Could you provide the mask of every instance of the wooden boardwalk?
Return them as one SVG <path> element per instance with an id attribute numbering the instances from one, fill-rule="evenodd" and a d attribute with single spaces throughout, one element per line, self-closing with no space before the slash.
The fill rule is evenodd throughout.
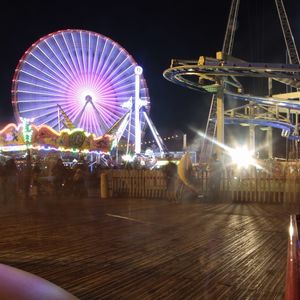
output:
<path id="1" fill-rule="evenodd" d="M 0 203 L 0 262 L 38 275 L 60 286 L 81 299 L 265 299 L 283 299 L 284 292 L 289 218 L 289 214 L 299 212 L 299 207 L 274 204 L 208 203 L 199 199 L 183 203 L 176 203 L 162 200 L 114 199 L 99 200 L 93 197 L 83 200 L 63 199 L 59 201 L 51 199 L 27 203 L 12 201 L 8 204 Z"/>

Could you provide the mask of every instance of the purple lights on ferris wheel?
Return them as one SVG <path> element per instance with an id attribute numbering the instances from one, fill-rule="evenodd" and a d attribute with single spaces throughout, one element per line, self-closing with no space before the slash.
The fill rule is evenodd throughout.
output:
<path id="1" fill-rule="evenodd" d="M 58 105 L 62 108 L 74 125 L 87 131 L 100 135 L 104 134 L 110 127 L 127 113 L 128 109 L 124 103 L 135 96 L 135 70 L 137 64 L 127 51 L 115 42 L 104 36 L 93 32 L 81 30 L 63 30 L 47 35 L 39 40 L 28 49 L 20 60 L 14 75 L 12 91 L 12 100 L 16 118 L 33 118 L 36 125 L 46 124 L 56 129 L 60 127 L 58 115 Z M 149 102 L 148 89 L 145 80 L 141 74 L 140 93 L 140 99 Z M 141 112 L 142 127 L 145 121 Z M 134 122 L 133 118 L 130 125 L 133 126 Z M 145 109 L 149 110 L 149 104 Z M 132 134 L 134 130 L 128 130 Z"/>

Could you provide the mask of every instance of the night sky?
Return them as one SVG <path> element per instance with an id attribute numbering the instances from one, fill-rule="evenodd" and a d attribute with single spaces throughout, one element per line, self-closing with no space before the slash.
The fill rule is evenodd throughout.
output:
<path id="1" fill-rule="evenodd" d="M 6 8 L 2 7 L 0 13 L 2 42 L 0 47 L 1 55 L 0 80 L 1 84 L 0 95 L 1 102 L 0 125 L 14 120 L 10 93 L 13 74 L 19 60 L 25 51 L 42 36 L 61 29 L 81 29 L 94 31 L 110 38 L 118 43 L 127 50 L 144 70 L 144 76 L 148 85 L 151 102 L 151 110 L 150 115 L 155 125 L 162 134 L 170 134 L 177 129 L 190 134 L 190 127 L 195 127 L 203 130 L 206 124 L 211 95 L 196 92 L 174 85 L 163 78 L 162 72 L 169 67 L 172 58 L 195 59 L 202 55 L 214 57 L 216 52 L 221 50 L 229 12 L 231 0 L 199 1 L 143 1 L 53 1 L 24 1 L 18 4 L 12 1 L 5 4 Z M 249 61 L 264 62 L 285 62 L 285 47 L 274 0 L 241 0 L 238 22 L 238 29 L 236 33 L 233 55 Z M 300 46 L 300 0 L 286 0 L 285 4 L 296 43 Z M 266 94 L 266 87 L 265 83 L 250 81 L 247 91 L 261 95 Z"/>

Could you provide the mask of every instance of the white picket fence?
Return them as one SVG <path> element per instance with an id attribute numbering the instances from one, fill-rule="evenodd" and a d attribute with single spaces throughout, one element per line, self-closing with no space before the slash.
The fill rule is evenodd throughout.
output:
<path id="1" fill-rule="evenodd" d="M 300 203 L 300 162 L 299 165 L 291 164 L 285 164 L 282 168 L 282 173 L 278 173 L 256 171 L 250 175 L 237 176 L 227 173 L 226 177 L 222 178 L 220 190 L 221 190 L 222 198 L 228 201 L 269 203 Z M 167 180 L 165 174 L 160 170 L 140 170 L 112 169 L 105 171 L 107 175 L 109 197 L 155 198 L 174 199 L 180 200 L 189 191 L 178 178 L 175 173 L 173 180 Z M 208 183 L 210 179 L 207 172 L 194 172 L 193 182 L 200 194 L 208 195 Z"/>
<path id="2" fill-rule="evenodd" d="M 171 199 L 175 198 L 175 191 L 173 182 L 168 182 L 164 173 L 160 170 L 141 170 L 113 169 L 105 171 L 107 175 L 109 196 L 112 197 L 121 197 L 144 198 L 160 198 Z"/>

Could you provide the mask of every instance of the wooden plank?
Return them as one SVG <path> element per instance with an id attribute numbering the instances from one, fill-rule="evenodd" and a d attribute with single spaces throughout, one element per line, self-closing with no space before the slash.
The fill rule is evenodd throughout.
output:
<path id="1" fill-rule="evenodd" d="M 56 284 L 82 299 L 253 299 L 283 299 L 284 290 L 289 214 L 299 210 L 299 205 L 259 204 L 214 203 L 194 201 L 179 205 L 166 200 L 150 199 L 112 199 L 105 201 L 90 198 L 81 200 L 71 198 L 58 200 L 52 199 L 40 199 L 36 203 L 24 202 L 16 199 L 6 204 L 0 203 L 0 226 L 1 238 L 0 256 L 1 262 L 31 272 Z"/>

